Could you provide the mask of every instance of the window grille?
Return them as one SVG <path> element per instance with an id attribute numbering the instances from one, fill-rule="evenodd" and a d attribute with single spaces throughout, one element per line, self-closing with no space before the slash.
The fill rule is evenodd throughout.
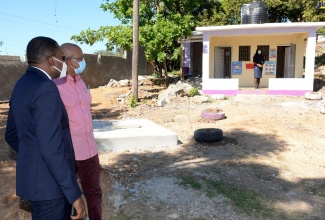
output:
<path id="1" fill-rule="evenodd" d="M 250 46 L 239 46 L 239 56 L 238 61 L 250 61 Z"/>

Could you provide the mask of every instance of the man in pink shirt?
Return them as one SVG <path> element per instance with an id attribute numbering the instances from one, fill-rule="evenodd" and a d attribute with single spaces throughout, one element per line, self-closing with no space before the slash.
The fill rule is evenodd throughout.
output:
<path id="1" fill-rule="evenodd" d="M 80 47 L 74 44 L 67 43 L 60 46 L 62 51 L 62 52 L 66 59 L 67 69 L 67 76 L 61 79 L 53 80 L 57 86 L 62 100 L 68 113 L 70 129 L 76 161 L 76 171 L 80 179 L 82 189 L 86 198 L 88 210 L 88 215 L 91 220 L 100 220 L 102 215 L 102 209 L 101 205 L 102 197 L 102 193 L 100 185 L 100 168 L 97 148 L 93 133 L 92 118 L 90 108 L 92 97 L 80 75 L 86 67 L 86 63 L 83 56 L 83 53 Z"/>

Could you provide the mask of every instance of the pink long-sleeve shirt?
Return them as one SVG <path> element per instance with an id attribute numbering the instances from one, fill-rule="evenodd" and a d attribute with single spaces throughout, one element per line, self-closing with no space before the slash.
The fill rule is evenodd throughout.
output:
<path id="1" fill-rule="evenodd" d="M 53 79 L 58 88 L 63 102 L 66 108 L 68 114 L 69 120 L 70 129 L 73 145 L 75 153 L 75 158 L 79 161 L 88 159 L 98 154 L 96 143 L 93 133 L 92 121 L 92 117 L 90 109 L 91 102 L 92 100 L 91 95 L 86 86 L 84 82 L 79 75 L 75 75 L 76 82 L 72 76 L 67 75 L 66 77 L 59 79 Z"/>

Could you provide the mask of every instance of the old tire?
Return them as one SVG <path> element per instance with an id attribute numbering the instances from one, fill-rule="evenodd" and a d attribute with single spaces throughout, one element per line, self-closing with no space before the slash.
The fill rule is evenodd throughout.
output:
<path id="1" fill-rule="evenodd" d="M 212 142 L 217 142 L 222 140 L 223 138 L 223 132 L 221 129 L 215 128 L 201 128 L 203 129 L 198 129 L 194 131 L 194 139 L 198 142 L 203 142 L 207 143 Z"/>
<path id="2" fill-rule="evenodd" d="M 207 119 L 220 120 L 225 118 L 225 112 L 223 110 L 219 109 L 203 109 L 201 113 L 201 117 Z"/>
<path id="3" fill-rule="evenodd" d="M 318 92 L 306 92 L 305 94 L 305 98 L 311 100 L 318 100 L 322 99 L 322 93 Z"/>

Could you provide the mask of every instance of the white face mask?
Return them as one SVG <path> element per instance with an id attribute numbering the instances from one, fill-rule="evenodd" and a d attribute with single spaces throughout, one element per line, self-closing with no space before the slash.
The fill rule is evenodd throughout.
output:
<path id="1" fill-rule="evenodd" d="M 258 51 L 258 54 L 261 54 L 261 51 Z"/>
<path id="2" fill-rule="evenodd" d="M 54 59 L 62 63 L 63 67 L 62 65 L 62 70 L 61 71 L 55 66 L 53 66 L 54 68 L 60 72 L 60 76 L 57 78 L 62 78 L 66 76 L 67 67 L 66 63 L 61 61 L 54 57 L 53 56 Z"/>

